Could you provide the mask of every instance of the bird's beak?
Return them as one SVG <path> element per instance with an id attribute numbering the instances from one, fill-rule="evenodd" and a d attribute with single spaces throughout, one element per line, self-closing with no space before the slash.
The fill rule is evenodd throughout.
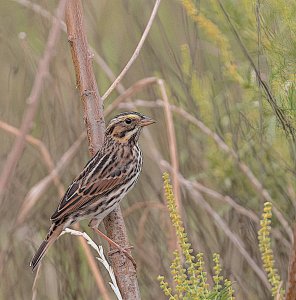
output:
<path id="1" fill-rule="evenodd" d="M 140 122 L 140 126 L 142 127 L 150 125 L 154 123 L 156 123 L 156 121 L 151 118 L 145 116 Z"/>

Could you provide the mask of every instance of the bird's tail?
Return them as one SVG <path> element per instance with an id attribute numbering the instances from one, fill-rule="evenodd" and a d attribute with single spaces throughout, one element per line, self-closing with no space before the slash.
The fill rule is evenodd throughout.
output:
<path id="1" fill-rule="evenodd" d="M 30 267 L 32 268 L 32 271 L 34 271 L 46 253 L 48 249 L 56 240 L 59 236 L 63 229 L 63 224 L 62 224 L 58 226 L 55 224 L 53 224 L 50 229 L 45 240 L 42 243 L 36 252 L 30 263 Z"/>

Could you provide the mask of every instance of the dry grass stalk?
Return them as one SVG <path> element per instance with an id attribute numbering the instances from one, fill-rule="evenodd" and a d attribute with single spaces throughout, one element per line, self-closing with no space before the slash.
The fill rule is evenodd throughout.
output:
<path id="1" fill-rule="evenodd" d="M 182 207 L 180 193 L 179 181 L 178 177 L 179 169 L 179 164 L 177 147 L 176 136 L 174 125 L 173 118 L 168 97 L 166 91 L 163 79 L 159 79 L 157 83 L 158 83 L 164 104 L 164 108 L 166 125 L 169 142 L 170 159 L 172 163 L 172 179 L 175 199 L 178 212 L 181 217 L 182 215 Z"/>
<path id="2" fill-rule="evenodd" d="M 87 242 L 83 237 L 79 237 L 79 241 L 86 256 L 89 265 L 97 285 L 101 295 L 104 300 L 110 300 L 110 297 L 105 284 L 104 280 L 98 267 L 95 259 L 91 252 L 90 247 L 87 243 Z M 75 230 L 81 231 L 79 224 L 74 224 L 74 226 L 73 226 Z"/>
<path id="3" fill-rule="evenodd" d="M 17 226 L 24 222 L 28 214 L 39 199 L 46 191 L 49 188 L 55 177 L 60 175 L 60 174 L 71 161 L 75 156 L 75 155 L 80 148 L 81 143 L 82 143 L 86 136 L 84 132 L 63 155 L 59 161 L 57 162 L 57 166 L 52 170 L 50 174 L 45 177 L 31 188 L 25 197 L 19 214 L 16 221 Z"/>
<path id="4" fill-rule="evenodd" d="M 27 142 L 37 147 L 41 154 L 43 158 L 44 162 L 47 167 L 49 174 L 55 167 L 55 166 L 52 158 L 48 150 L 44 144 L 41 140 L 37 139 L 30 135 L 26 135 L 25 138 Z M 16 128 L 4 122 L 0 121 L 0 128 L 4 130 L 17 136 L 21 136 L 21 132 Z M 55 176 L 53 179 L 53 181 L 58 190 L 59 194 L 63 193 L 64 189 L 59 177 Z"/>
<path id="5" fill-rule="evenodd" d="M 142 90 L 148 86 L 149 86 L 156 83 L 158 79 L 155 77 L 149 77 L 140 80 L 135 83 L 130 87 L 126 90 L 109 105 L 105 110 L 105 114 L 106 116 L 108 115 L 119 106 L 119 104 L 123 102 L 127 99 L 131 97 L 135 94 Z"/>
<path id="6" fill-rule="evenodd" d="M 21 134 L 16 139 L 4 165 L 0 178 L 0 197 L 6 188 L 7 190 L 13 177 L 17 164 L 23 152 L 25 145 L 25 137 L 30 130 L 40 102 L 40 96 L 45 80 L 49 74 L 49 66 L 54 54 L 55 48 L 60 35 L 60 28 L 59 21 L 57 21 L 63 17 L 66 1 L 64 0 L 60 0 L 56 11 L 57 19 L 52 20 L 52 26 L 50 30 L 48 38 L 43 55 L 39 62 L 34 82 L 29 96 L 27 100 L 27 107 L 22 120 L 20 130 Z"/>
<path id="7" fill-rule="evenodd" d="M 39 278 L 40 266 L 41 265 L 39 265 L 36 271 L 34 281 L 32 287 L 32 300 L 36 300 L 37 298 L 37 283 Z"/>

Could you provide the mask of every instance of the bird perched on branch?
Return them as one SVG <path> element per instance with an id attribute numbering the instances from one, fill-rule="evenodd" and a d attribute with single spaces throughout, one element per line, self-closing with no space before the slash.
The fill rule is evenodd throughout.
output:
<path id="1" fill-rule="evenodd" d="M 45 239 L 39 247 L 30 264 L 33 271 L 38 265 L 50 246 L 54 243 L 64 229 L 77 222 L 83 219 L 90 219 L 89 226 L 92 228 L 116 247 L 127 254 L 127 252 L 97 229 L 100 222 L 117 206 L 124 196 L 128 193 L 138 180 L 142 165 L 142 153 L 138 145 L 138 141 L 142 128 L 155 122 L 154 120 L 137 112 L 124 112 L 113 118 L 106 129 L 103 146 L 86 165 L 80 175 L 74 179 L 51 218 L 52 224 Z"/>

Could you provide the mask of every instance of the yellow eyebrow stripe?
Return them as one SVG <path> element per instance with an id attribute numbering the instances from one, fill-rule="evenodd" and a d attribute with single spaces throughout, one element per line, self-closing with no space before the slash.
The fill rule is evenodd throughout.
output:
<path id="1" fill-rule="evenodd" d="M 125 115 L 120 117 L 118 120 L 121 120 L 119 121 L 124 120 L 128 118 L 133 119 L 138 119 L 139 117 L 139 116 L 131 114 L 127 115 Z"/>

